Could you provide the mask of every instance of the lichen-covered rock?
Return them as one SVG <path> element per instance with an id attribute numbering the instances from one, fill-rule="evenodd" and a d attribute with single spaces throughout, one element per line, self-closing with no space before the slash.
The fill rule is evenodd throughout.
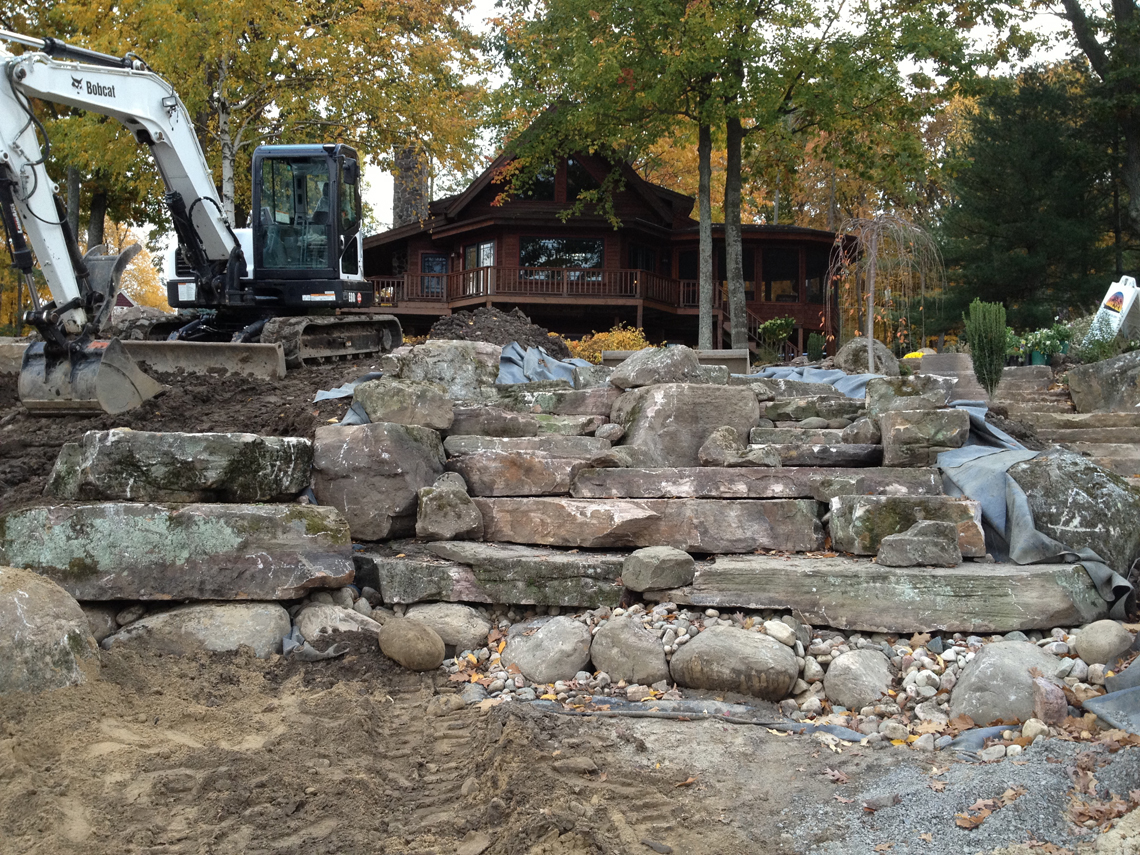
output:
<path id="1" fill-rule="evenodd" d="M 963 671 L 951 694 L 950 711 L 952 716 L 967 715 L 978 725 L 985 726 L 998 721 L 1026 721 L 1034 716 L 1035 706 L 1034 679 L 1036 671 L 1048 679 L 1055 675 L 1059 662 L 1055 657 L 1026 641 L 1004 641 L 983 646 Z"/>
<path id="2" fill-rule="evenodd" d="M 444 387 L 448 396 L 454 400 L 478 400 L 484 397 L 484 389 L 493 386 L 498 376 L 501 346 L 480 342 L 432 339 L 413 347 L 401 354 L 389 354 L 380 362 L 387 375 L 401 379 L 437 383 Z"/>
<path id="3" fill-rule="evenodd" d="M 759 404 L 749 388 L 737 386 L 715 386 L 690 383 L 670 383 L 641 388 L 628 392 L 615 402 L 610 419 L 625 429 L 621 447 L 635 447 L 646 459 L 639 465 L 667 467 L 699 465 L 699 449 L 714 431 L 725 426 L 731 427 L 743 438 L 759 420 Z"/>
<path id="4" fill-rule="evenodd" d="M 875 340 L 873 344 L 875 363 L 873 371 L 869 371 L 869 364 L 866 337 L 858 337 L 851 340 L 838 351 L 834 358 L 834 366 L 850 374 L 876 373 L 891 377 L 900 377 L 898 360 L 890 350 L 881 342 Z"/>
<path id="5" fill-rule="evenodd" d="M 776 702 L 787 696 L 795 682 L 799 670 L 793 651 L 769 636 L 746 631 L 735 627 L 715 626 L 705 630 L 693 638 L 673 655 L 670 666 L 672 678 L 679 686 L 716 691 L 733 691 Z"/>
<path id="6" fill-rule="evenodd" d="M 307 439 L 291 437 L 266 437 L 244 433 L 165 433 L 114 429 L 87 432 L 79 443 L 64 445 L 50 476 L 45 492 L 51 496 L 74 500 L 114 500 L 190 502 L 208 501 L 233 503 L 289 500 L 308 487 L 313 448 Z"/>
<path id="7" fill-rule="evenodd" d="M 390 618 L 385 621 L 379 635 L 379 646 L 383 654 L 409 670 L 418 671 L 429 671 L 438 668 L 446 656 L 445 644 L 434 629 L 418 621 L 406 618 Z"/>
<path id="8" fill-rule="evenodd" d="M 1135 407 L 1140 404 L 1140 351 L 1134 351 L 1108 359 L 1089 364 L 1073 366 L 1068 371 L 1069 392 L 1078 413 L 1110 412 L 1133 412 Z"/>
<path id="9" fill-rule="evenodd" d="M 620 389 L 628 389 L 666 383 L 706 383 L 706 375 L 695 352 L 684 346 L 664 348 L 652 348 L 639 351 L 633 354 L 616 367 L 610 377 L 610 383 Z"/>
<path id="10" fill-rule="evenodd" d="M 437 430 L 445 430 L 452 426 L 454 418 L 454 408 L 445 388 L 435 382 L 404 380 L 384 377 L 362 383 L 355 388 L 353 395 L 354 402 L 360 404 L 373 423 L 390 423 L 406 425 L 417 425 Z"/>
<path id="11" fill-rule="evenodd" d="M 926 374 L 917 374 L 905 377 L 873 378 L 866 385 L 866 410 L 871 417 L 890 411 L 936 409 L 946 407 L 957 382 L 957 378 Z"/>
<path id="12" fill-rule="evenodd" d="M 942 496 L 870 496 L 842 495 L 831 499 L 830 531 L 834 548 L 839 551 L 860 555 L 875 555 L 884 537 L 906 531 L 921 520 L 934 520 L 953 523 L 957 529 L 959 547 L 963 556 L 980 558 L 986 554 L 980 507 L 976 501 Z"/>
<path id="13" fill-rule="evenodd" d="M 103 641 L 102 646 L 107 649 L 122 645 L 143 647 L 149 651 L 171 655 L 182 656 L 205 652 L 233 652 L 244 646 L 250 647 L 259 659 L 281 652 L 283 637 L 290 632 L 291 625 L 288 613 L 281 605 L 274 603 L 211 603 L 181 606 L 170 610 L 148 614 Z"/>
<path id="14" fill-rule="evenodd" d="M 878 548 L 877 561 L 880 565 L 891 567 L 934 566 L 945 567 L 955 567 L 961 563 L 962 556 L 958 541 L 958 528 L 954 523 L 934 520 L 921 520 L 904 532 L 883 537 Z"/>
<path id="15" fill-rule="evenodd" d="M 25 567 L 53 579 L 73 596 L 82 601 L 133 600 L 267 600 L 299 598 L 312 588 L 342 586 L 353 580 L 351 541 L 345 520 L 332 508 L 292 504 L 274 505 L 97 503 L 54 507 L 30 507 L 0 517 L 0 563 Z"/>
<path id="16" fill-rule="evenodd" d="M 454 407 L 452 424 L 446 433 L 453 435 L 504 437 L 530 437 L 538 435 L 538 422 L 532 414 L 512 412 L 498 407 L 479 406 L 475 407 Z"/>
<path id="17" fill-rule="evenodd" d="M 735 428 L 726 426 L 714 431 L 698 451 L 698 460 L 702 466 L 721 467 L 762 467 L 775 468 L 781 465 L 779 453 L 765 445 L 750 447 L 745 446 Z"/>
<path id="18" fill-rule="evenodd" d="M 416 525 L 416 537 L 428 540 L 478 540 L 482 538 L 484 527 L 481 513 L 465 490 L 447 483 L 419 489 Z"/>
<path id="19" fill-rule="evenodd" d="M 863 649 L 850 651 L 837 656 L 828 668 L 824 680 L 824 687 L 827 697 L 834 703 L 857 711 L 864 706 L 881 703 L 891 686 L 892 679 L 886 656 L 879 650 Z"/>
<path id="20" fill-rule="evenodd" d="M 98 676 L 97 644 L 91 635 L 87 619 L 77 602 L 63 589 L 51 581 L 29 570 L 0 566 L 0 697 L 17 692 L 38 692 L 77 684 Z"/>
<path id="21" fill-rule="evenodd" d="M 861 416 L 850 425 L 842 430 L 841 439 L 842 443 L 875 445 L 881 443 L 881 433 L 879 427 L 873 419 Z"/>
<path id="22" fill-rule="evenodd" d="M 884 466 L 925 466 L 934 464 L 938 453 L 951 448 L 958 448 L 965 444 L 970 428 L 969 414 L 963 409 L 892 411 L 882 414 L 879 419 L 882 438 Z"/>
<path id="23" fill-rule="evenodd" d="M 670 677 L 669 668 L 660 639 L 639 622 L 627 617 L 618 617 L 606 621 L 595 634 L 590 649 L 590 656 L 595 669 L 605 672 L 615 681 L 623 680 L 644 685 L 650 685 Z"/>
<path id="24" fill-rule="evenodd" d="M 1140 554 L 1140 527 L 1135 523 L 1140 517 L 1140 490 L 1124 478 L 1099 466 L 1078 454 L 1060 449 L 1055 449 L 1009 467 L 1008 474 L 1024 491 L 1037 529 L 1070 548 L 1090 548 L 1102 557 L 1117 572 L 1127 574 L 1134 561 Z"/>
<path id="25" fill-rule="evenodd" d="M 684 551 L 667 546 L 652 546 L 636 550 L 625 559 L 622 570 L 622 583 L 628 589 L 640 592 L 683 587 L 691 583 L 695 574 L 695 563 L 692 557 Z"/>
<path id="26" fill-rule="evenodd" d="M 444 468 L 445 458 L 440 437 L 436 431 L 421 427 L 381 423 L 355 426 L 325 426 L 317 429 L 315 436 L 312 480 L 314 493 L 321 505 L 331 505 L 342 512 L 356 540 L 375 540 L 412 534 L 414 530 L 419 490 L 433 484 Z"/>
<path id="27" fill-rule="evenodd" d="M 558 680 L 570 680 L 589 663 L 591 635 L 588 627 L 568 617 L 559 616 L 511 626 L 508 636 L 507 645 L 502 654 L 501 662 L 504 667 L 515 665 L 526 678 L 538 683 L 552 683 Z"/>

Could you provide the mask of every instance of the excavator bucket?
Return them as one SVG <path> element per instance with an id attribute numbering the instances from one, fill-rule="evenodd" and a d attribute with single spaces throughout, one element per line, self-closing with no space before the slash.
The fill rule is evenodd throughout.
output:
<path id="1" fill-rule="evenodd" d="M 18 381 L 18 392 L 22 403 L 32 414 L 55 415 L 92 414 L 104 413 L 114 415 L 129 411 L 163 391 L 167 388 L 142 372 L 128 354 L 118 339 L 97 341 L 86 347 L 63 354 L 46 353 L 42 341 L 30 345 L 25 352 Z"/>

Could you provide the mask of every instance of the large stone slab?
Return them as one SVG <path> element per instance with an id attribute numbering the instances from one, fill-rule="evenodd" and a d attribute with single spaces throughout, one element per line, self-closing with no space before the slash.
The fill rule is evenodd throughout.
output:
<path id="1" fill-rule="evenodd" d="M 792 443 L 790 444 L 768 444 L 764 446 L 775 450 L 779 456 L 781 465 L 787 467 L 838 467 L 879 466 L 883 461 L 883 447 L 879 445 L 848 443 L 832 445 L 828 444 Z"/>
<path id="2" fill-rule="evenodd" d="M 474 499 L 483 514 L 486 540 L 570 547 L 611 548 L 634 548 L 658 545 L 672 546 L 687 552 L 714 553 L 750 552 L 759 548 L 794 552 L 821 549 L 823 536 L 818 503 L 810 500 L 721 501 L 693 499 L 606 500 L 551 498 L 515 499 L 508 498 Z"/>
<path id="3" fill-rule="evenodd" d="M 353 394 L 354 402 L 360 404 L 373 423 L 389 423 L 421 426 L 437 430 L 444 430 L 452 426 L 454 415 L 454 408 L 445 388 L 437 383 L 424 381 L 404 380 L 385 377 L 362 383 L 355 388 Z"/>
<path id="4" fill-rule="evenodd" d="M 900 633 L 935 630 L 948 632 L 995 633 L 1078 625 L 1103 617 L 1108 611 L 1086 571 L 1078 565 L 1029 565 L 965 563 L 955 568 L 886 568 L 864 558 L 787 558 L 763 555 L 721 556 L 713 562 L 699 562 L 694 584 L 685 588 L 647 592 L 646 599 L 716 609 L 790 609 L 809 623 L 847 630 Z"/>
<path id="5" fill-rule="evenodd" d="M 256 602 L 188 605 L 147 615 L 104 640 L 102 647 L 109 649 L 121 645 L 144 648 L 149 651 L 171 655 L 182 656 L 205 652 L 233 652 L 244 646 L 249 647 L 259 659 L 281 652 L 283 637 L 290 633 L 291 623 L 289 613 L 280 604 Z"/>
<path id="6" fill-rule="evenodd" d="M 734 375 L 729 378 L 728 385 L 742 385 L 751 388 L 760 401 L 789 398 L 820 397 L 845 397 L 833 385 L 802 381 L 791 379 L 764 378 L 753 375 L 744 376 Z"/>
<path id="7" fill-rule="evenodd" d="M 388 547 L 356 553 L 359 582 L 379 589 L 385 603 L 406 603 L 432 601 L 502 603 L 590 607 L 618 605 L 623 589 L 617 582 L 622 572 L 624 554 L 569 552 L 507 544 L 463 542 L 437 542 L 423 546 L 397 541 Z"/>
<path id="8" fill-rule="evenodd" d="M 570 493 L 577 498 L 680 498 L 735 499 L 808 498 L 826 502 L 839 495 L 860 495 L 864 494 L 914 496 L 942 494 L 942 479 L 938 470 L 926 468 L 906 469 L 874 468 L 852 469 L 819 469 L 804 467 L 778 469 L 686 467 L 654 469 L 581 469 L 573 478 Z"/>
<path id="9" fill-rule="evenodd" d="M 536 383 L 501 385 L 496 387 L 500 405 L 521 413 L 564 415 L 601 415 L 608 416 L 616 399 L 620 396 L 621 390 L 608 383 L 590 388 L 571 388 L 563 381 L 548 381 Z"/>
<path id="10" fill-rule="evenodd" d="M 432 485 L 443 471 L 445 458 L 438 432 L 422 427 L 380 423 L 354 426 L 335 425 L 318 428 L 315 436 L 312 480 L 314 493 L 321 504 L 333 506 L 342 512 L 356 540 L 373 540 L 413 534 L 419 489 Z"/>
<path id="11" fill-rule="evenodd" d="M 961 409 L 891 411 L 883 414 L 879 419 L 883 449 L 883 464 L 889 466 L 924 466 L 934 464 L 938 453 L 949 448 L 959 448 L 964 444 L 969 434 L 969 414 Z"/>
<path id="12" fill-rule="evenodd" d="M 438 383 L 445 388 L 448 396 L 454 400 L 477 400 L 484 397 L 483 389 L 494 384 L 498 374 L 502 347 L 490 343 L 449 340 L 429 340 L 408 349 L 385 355 L 380 362 L 387 376 L 408 380 Z"/>
<path id="13" fill-rule="evenodd" d="M 444 442 L 444 448 L 449 458 L 485 452 L 520 453 L 541 453 L 557 457 L 589 460 L 610 450 L 611 444 L 606 440 L 588 436 L 571 436 L 549 435 L 526 437 L 502 437 L 449 435 Z"/>
<path id="14" fill-rule="evenodd" d="M 556 415 L 541 414 L 534 416 L 539 423 L 539 434 L 548 434 L 570 436 L 580 436 L 593 435 L 597 428 L 608 422 L 608 417 L 601 415 Z"/>
<path id="15" fill-rule="evenodd" d="M 759 419 L 759 404 L 748 387 L 703 385 L 690 383 L 671 383 L 646 387 L 625 393 L 614 405 L 610 418 L 626 430 L 622 445 L 638 449 L 648 459 L 660 466 L 698 466 L 698 451 L 713 431 L 724 426 L 733 427 L 741 437 L 746 436 Z"/>
<path id="16" fill-rule="evenodd" d="M 1131 352 L 1092 364 L 1072 366 L 1068 371 L 1069 391 L 1078 413 L 1106 412 L 1133 412 L 1135 407 L 1140 404 L 1140 350 Z"/>
<path id="17" fill-rule="evenodd" d="M 1008 474 L 1025 492 L 1036 528 L 1070 548 L 1086 547 L 1095 551 L 1115 570 L 1126 575 L 1140 552 L 1140 490 L 1125 479 L 1072 452 L 1056 449 L 1010 467 Z"/>
<path id="18" fill-rule="evenodd" d="M 453 412 L 453 421 L 447 432 L 450 435 L 468 435 L 506 437 L 519 437 L 534 436 L 538 434 L 538 423 L 532 414 L 517 413 L 496 407 L 482 406 L 473 407 L 454 407 Z"/>
<path id="19" fill-rule="evenodd" d="M 749 440 L 750 444 L 823 444 L 838 445 L 843 443 L 843 431 L 835 429 L 768 428 L 754 428 L 750 431 Z"/>
<path id="20" fill-rule="evenodd" d="M 957 526 L 959 534 L 959 546 L 964 557 L 982 557 L 986 554 L 979 503 L 970 500 L 940 496 L 917 497 L 887 496 L 836 496 L 830 503 L 831 514 L 829 526 L 833 548 L 839 551 L 859 555 L 875 555 L 884 536 L 902 533 L 921 520 L 949 521 Z"/>
<path id="21" fill-rule="evenodd" d="M 453 457 L 448 461 L 447 468 L 462 475 L 472 496 L 494 497 L 499 496 L 520 496 L 565 495 L 569 493 L 572 480 L 578 471 L 590 463 L 586 460 L 570 457 L 562 457 L 543 452 L 506 452 L 489 451 Z"/>
<path id="22" fill-rule="evenodd" d="M 114 429 L 87 432 L 79 443 L 65 445 L 50 476 L 46 493 L 55 497 L 76 500 L 126 499 L 135 501 L 214 502 L 254 502 L 292 499 L 309 485 L 313 449 L 309 440 L 291 437 L 266 437 L 245 433 L 166 433 Z"/>
<path id="23" fill-rule="evenodd" d="M 0 563 L 34 570 L 56 582 L 78 600 L 271 600 L 299 598 L 312 588 L 339 587 L 353 581 L 353 568 L 348 524 L 333 508 L 302 505 L 258 505 L 101 503 L 27 508 L 0 517 Z"/>
<path id="24" fill-rule="evenodd" d="M 811 397 L 779 399 L 762 406 L 763 416 L 774 421 L 802 421 L 809 418 L 835 419 L 840 418 L 854 418 L 864 409 L 863 401 L 842 396 L 811 396 Z"/>

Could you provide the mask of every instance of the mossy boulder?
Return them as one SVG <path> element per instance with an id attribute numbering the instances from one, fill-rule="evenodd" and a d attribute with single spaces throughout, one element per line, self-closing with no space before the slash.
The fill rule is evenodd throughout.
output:
<path id="1" fill-rule="evenodd" d="M 392 379 L 387 377 L 362 383 L 355 388 L 353 396 L 354 402 L 360 404 L 373 423 L 383 422 L 406 425 L 417 425 L 437 430 L 445 430 L 452 426 L 454 418 L 454 409 L 445 387 L 433 382 Z"/>

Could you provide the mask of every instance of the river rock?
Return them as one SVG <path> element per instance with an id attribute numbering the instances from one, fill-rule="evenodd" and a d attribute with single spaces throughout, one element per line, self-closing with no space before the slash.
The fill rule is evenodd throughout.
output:
<path id="1" fill-rule="evenodd" d="M 1009 467 L 1008 474 L 1024 491 L 1037 529 L 1070 548 L 1086 547 L 1096 552 L 1117 572 L 1127 574 L 1133 562 L 1140 554 L 1140 527 L 1135 523 L 1140 517 L 1140 490 L 1124 478 L 1099 466 L 1078 454 L 1060 449 L 1054 449 Z"/>
<path id="2" fill-rule="evenodd" d="M 891 411 L 881 415 L 879 419 L 883 448 L 883 465 L 888 466 L 927 466 L 936 463 L 937 454 L 948 449 L 961 447 L 968 437 L 970 425 L 969 414 L 963 409 Z"/>
<path id="3" fill-rule="evenodd" d="M 465 490 L 448 483 L 438 484 L 434 486 L 422 488 L 418 491 L 418 504 L 416 524 L 416 537 L 427 540 L 478 540 L 482 538 L 484 527 L 481 513 Z"/>
<path id="4" fill-rule="evenodd" d="M 430 627 L 438 634 L 445 644 L 454 648 L 458 652 L 466 650 L 476 650 L 487 645 L 488 634 L 492 627 L 491 622 L 472 607 L 455 603 L 428 603 L 411 606 L 406 613 L 407 618 L 416 620 Z"/>
<path id="5" fill-rule="evenodd" d="M 720 554 L 770 549 L 798 552 L 822 549 L 823 535 L 816 502 L 809 500 L 727 501 L 691 499 L 605 500 L 542 497 L 530 499 L 478 498 L 474 500 L 483 515 L 485 539 L 492 541 L 572 547 L 620 548 L 668 545 L 685 551 Z"/>
<path id="6" fill-rule="evenodd" d="M 1069 390 L 1077 413 L 1112 412 L 1133 412 L 1135 407 L 1140 404 L 1140 351 L 1133 351 L 1094 363 L 1070 367 L 1068 374 Z"/>
<path id="7" fill-rule="evenodd" d="M 733 627 L 712 626 L 693 638 L 673 655 L 670 667 L 673 680 L 684 687 L 714 691 L 733 691 L 776 702 L 787 696 L 796 680 L 799 670 L 793 650 L 768 636 Z"/>
<path id="8" fill-rule="evenodd" d="M 373 423 L 389 423 L 405 425 L 417 425 L 437 430 L 445 430 L 451 427 L 454 419 L 453 404 L 443 386 L 433 382 L 406 380 L 385 377 L 360 383 L 354 390 L 353 400 L 362 407 Z"/>
<path id="9" fill-rule="evenodd" d="M 874 370 L 869 372 L 869 364 L 866 337 L 857 337 L 847 342 L 834 356 L 834 366 L 850 374 L 860 374 L 871 373 L 894 377 L 900 376 L 898 360 L 885 345 L 877 340 L 872 343 L 875 363 Z"/>
<path id="10" fill-rule="evenodd" d="M 999 721 L 1025 721 L 1034 716 L 1034 669 L 1047 677 L 1052 677 L 1059 664 L 1057 659 L 1030 642 L 1016 641 L 1003 641 L 983 646 L 963 671 L 951 694 L 950 709 L 952 717 L 965 713 L 980 727 Z"/>
<path id="11" fill-rule="evenodd" d="M 695 562 L 689 554 L 681 550 L 666 546 L 654 546 L 636 550 L 625 559 L 622 570 L 622 583 L 628 589 L 640 592 L 680 587 L 690 584 L 695 576 Z"/>
<path id="12" fill-rule="evenodd" d="M 516 624 L 511 627 L 501 661 L 504 668 L 515 664 L 526 678 L 536 683 L 547 684 L 560 680 L 570 680 L 580 671 L 584 670 L 590 658 L 591 632 L 585 625 L 567 617 L 557 616 L 544 621 Z"/>
<path id="13" fill-rule="evenodd" d="M 946 407 L 957 382 L 957 378 L 926 374 L 916 374 L 906 377 L 871 378 L 866 387 L 866 408 L 869 416 L 874 417 L 890 411 L 939 409 Z"/>
<path id="14" fill-rule="evenodd" d="M 905 532 L 886 536 L 880 542 L 877 557 L 878 564 L 889 567 L 935 566 L 942 567 L 954 567 L 961 563 L 962 555 L 958 543 L 958 529 L 954 523 L 931 520 L 923 520 L 916 523 Z"/>
<path id="15" fill-rule="evenodd" d="M 933 520 L 953 523 L 957 527 L 959 548 L 964 557 L 982 557 L 986 554 L 980 507 L 976 501 L 940 496 L 911 497 L 893 496 L 840 496 L 831 499 L 830 533 L 835 550 L 858 555 L 875 555 L 884 537 L 906 531 L 919 521 Z"/>
<path id="16" fill-rule="evenodd" d="M 531 496 L 568 494 L 573 478 L 580 469 L 590 465 L 590 461 L 572 457 L 564 457 L 544 452 L 500 451 L 486 451 L 452 458 L 447 462 L 447 468 L 462 475 L 472 496 Z"/>
<path id="17" fill-rule="evenodd" d="M 55 580 L 73 596 L 82 601 L 133 600 L 266 600 L 302 598 L 311 588 L 342 586 L 352 581 L 354 572 L 348 526 L 335 509 L 308 505 L 272 505 L 99 503 L 55 507 L 43 506 L 13 511 L 0 519 L 0 562 L 25 567 Z"/>
<path id="18" fill-rule="evenodd" d="M 648 685 L 670 678 L 670 671 L 660 639 L 637 620 L 624 616 L 607 620 L 595 633 L 590 649 L 590 655 L 594 668 L 608 674 L 612 680 Z"/>
<path id="19" fill-rule="evenodd" d="M 76 601 L 57 584 L 29 570 L 0 566 L 0 698 L 18 692 L 39 692 L 82 683 L 88 678 L 97 678 L 99 672 L 98 647 L 91 634 L 87 618 Z"/>
<path id="20" fill-rule="evenodd" d="M 696 353 L 687 346 L 651 348 L 635 352 L 616 367 L 610 377 L 610 383 L 617 388 L 625 390 L 634 388 L 667 383 L 701 383 L 705 381 L 705 375 Z"/>
<path id="21" fill-rule="evenodd" d="M 439 433 L 424 427 L 381 423 L 355 426 L 324 426 L 317 429 L 314 440 L 313 489 L 319 503 L 335 507 L 343 513 L 355 540 L 375 540 L 412 534 L 415 524 L 419 489 L 432 485 L 444 469 L 445 459 Z"/>
<path id="22" fill-rule="evenodd" d="M 880 650 L 862 649 L 840 654 L 829 664 L 824 680 L 824 689 L 828 698 L 834 703 L 853 710 L 880 703 L 891 687 L 892 678 L 886 657 Z"/>
<path id="23" fill-rule="evenodd" d="M 1115 663 L 1116 659 L 1131 648 L 1133 644 L 1133 635 L 1116 621 L 1107 619 L 1093 622 L 1080 630 L 1074 642 L 1075 650 L 1082 660 L 1089 665 L 1097 664 L 1110 665 Z"/>
<path id="24" fill-rule="evenodd" d="M 536 436 L 538 432 L 538 423 L 532 414 L 517 413 L 496 407 L 453 407 L 453 422 L 446 433 L 453 435 L 508 437 L 523 437 Z"/>
<path id="25" fill-rule="evenodd" d="M 258 658 L 266 658 L 282 650 L 282 639 L 292 630 L 288 612 L 278 603 L 216 603 L 187 605 L 146 615 L 105 640 L 101 644 L 106 650 L 121 645 L 140 646 L 149 651 L 170 655 L 183 656 L 204 652 L 233 652 L 244 646 L 251 648 Z"/>
<path id="26" fill-rule="evenodd" d="M 446 655 L 444 642 L 432 628 L 418 621 L 406 618 L 387 618 L 379 633 L 379 645 L 382 653 L 407 669 L 415 671 L 429 671 L 438 668 L 442 663 Z"/>
<path id="27" fill-rule="evenodd" d="M 483 387 L 493 387 L 498 375 L 502 346 L 481 342 L 430 339 L 397 357 L 389 356 L 380 363 L 388 376 L 405 380 L 433 382 L 443 386 L 448 397 L 454 400 L 478 400 L 484 396 Z"/>
<path id="28" fill-rule="evenodd" d="M 288 437 L 266 437 L 245 433 L 165 433 L 114 429 L 106 431 L 88 431 L 78 444 L 67 444 L 56 461 L 45 491 L 48 495 L 73 500 L 120 499 L 138 501 L 204 502 L 241 502 L 287 501 L 308 487 L 313 448 L 307 439 Z"/>
<path id="29" fill-rule="evenodd" d="M 336 632 L 365 632 L 378 633 L 381 628 L 380 623 L 354 610 L 332 605 L 316 603 L 308 603 L 298 613 L 293 620 L 305 639 L 310 642 L 314 642 L 323 636 Z"/>

